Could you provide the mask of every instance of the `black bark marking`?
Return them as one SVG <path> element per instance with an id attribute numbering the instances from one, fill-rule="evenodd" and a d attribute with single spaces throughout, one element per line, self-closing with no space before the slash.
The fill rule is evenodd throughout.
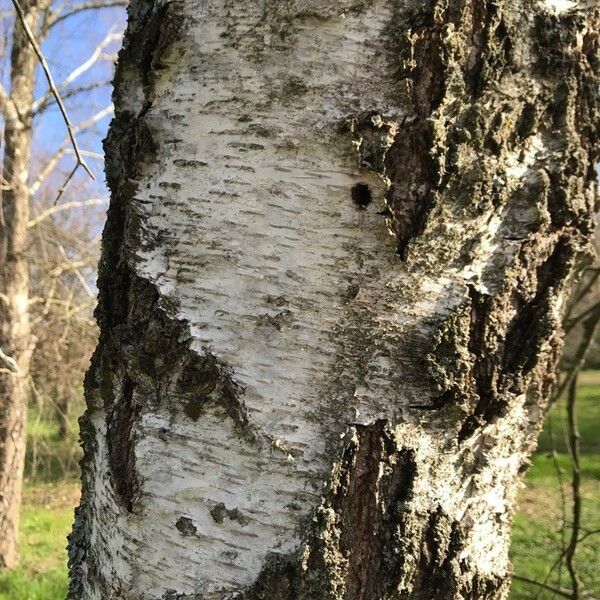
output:
<path id="1" fill-rule="evenodd" d="M 193 536 L 197 534 L 197 528 L 192 519 L 188 517 L 182 516 L 177 521 L 175 525 L 179 532 L 184 536 Z"/>
<path id="2" fill-rule="evenodd" d="M 502 362 L 504 371 L 513 374 L 527 374 L 534 366 L 537 359 L 538 350 L 543 340 L 547 339 L 555 327 L 550 314 L 552 298 L 557 286 L 560 285 L 571 268 L 576 252 L 568 240 L 561 237 L 550 255 L 537 270 L 537 288 L 534 296 L 519 307 L 516 316 L 507 330 Z"/>
<path id="3" fill-rule="evenodd" d="M 243 526 L 247 525 L 251 520 L 237 508 L 232 509 L 228 509 L 224 503 L 218 503 L 210 511 L 211 516 L 216 523 L 221 524 L 224 522 L 225 518 L 239 522 Z"/>
<path id="4" fill-rule="evenodd" d="M 372 194 L 369 185 L 361 182 L 354 185 L 351 190 L 351 196 L 354 203 L 360 208 L 366 208 L 372 201 Z"/>
<path id="5" fill-rule="evenodd" d="M 184 411 L 187 416 L 194 421 L 197 421 L 200 417 L 203 411 L 204 406 L 206 402 L 206 399 L 197 397 L 199 398 L 190 398 L 187 402 L 184 407 Z"/>
<path id="6" fill-rule="evenodd" d="M 495 377 L 498 364 L 498 357 L 490 353 L 486 337 L 488 333 L 488 321 L 495 308 L 491 297 L 480 293 L 473 286 L 469 286 L 469 296 L 471 307 L 469 338 L 468 348 L 472 357 L 472 365 L 471 376 L 473 384 L 473 388 L 477 398 L 477 402 L 472 415 L 467 418 L 460 430 L 458 436 L 459 442 L 469 438 L 479 425 L 491 421 L 495 418 L 502 415 L 506 407 L 505 403 L 498 396 L 495 381 Z"/>
<path id="7" fill-rule="evenodd" d="M 278 331 L 280 331 L 291 324 L 294 319 L 293 312 L 288 309 L 282 309 L 274 315 L 272 315 L 265 313 L 257 317 L 257 324 L 261 326 L 268 326 L 272 327 Z"/>

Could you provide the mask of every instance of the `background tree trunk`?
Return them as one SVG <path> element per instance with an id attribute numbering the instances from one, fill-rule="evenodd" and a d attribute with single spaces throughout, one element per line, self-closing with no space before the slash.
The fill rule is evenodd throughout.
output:
<path id="1" fill-rule="evenodd" d="M 112 192 L 99 279 L 101 337 L 86 384 L 88 409 L 83 420 L 83 496 L 70 541 L 71 598 L 337 600 L 504 598 L 509 586 L 508 544 L 516 490 L 539 431 L 559 349 L 561 311 L 578 261 L 586 255 L 595 202 L 594 164 L 598 149 L 598 8 L 565 2 L 434 0 L 415 2 L 301 0 L 285 2 L 176 0 L 169 3 L 133 0 L 115 82 L 115 116 L 106 142 L 107 176 Z"/>
<path id="2" fill-rule="evenodd" d="M 36 57 L 20 24 L 16 19 L 12 38 L 11 65 L 11 93 L 4 111 L 4 143 L 3 183 L 0 223 L 0 348 L 6 356 L 15 361 L 18 367 L 11 369 L 0 361 L 0 567 L 14 567 L 18 561 L 18 540 L 19 516 L 26 441 L 27 381 L 32 345 L 29 322 L 29 276 L 27 256 L 27 224 L 29 220 L 30 196 L 28 180 L 31 139 L 31 115 L 29 109 L 33 102 L 35 79 Z M 37 0 L 30 0 L 21 4 L 32 30 L 37 30 L 41 8 Z"/>

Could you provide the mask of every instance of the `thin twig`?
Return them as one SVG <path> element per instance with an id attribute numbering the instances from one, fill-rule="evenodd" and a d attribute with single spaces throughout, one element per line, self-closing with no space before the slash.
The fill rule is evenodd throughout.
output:
<path id="1" fill-rule="evenodd" d="M 580 543 L 589 537 L 593 535 L 596 535 L 600 533 L 600 529 L 595 529 L 586 532 L 578 539 L 578 543 Z"/>
<path id="2" fill-rule="evenodd" d="M 20 375 L 21 371 L 17 361 L 13 358 L 4 353 L 4 352 L 0 346 L 0 359 L 11 373 L 15 375 Z"/>
<path id="3" fill-rule="evenodd" d="M 31 45 L 41 65 L 51 91 L 55 99 L 64 120 L 73 149 L 77 160 L 77 164 L 64 185 L 63 185 L 55 202 L 56 203 L 66 188 L 66 187 L 80 165 L 87 173 L 91 179 L 95 179 L 94 174 L 88 166 L 83 157 L 78 146 L 74 130 L 59 92 L 56 86 L 44 55 L 28 23 L 24 12 L 17 0 L 11 0 L 20 22 Z"/>
<path id="4" fill-rule="evenodd" d="M 576 325 L 587 316 L 591 313 L 597 310 L 600 304 L 600 301 L 591 305 L 591 306 L 584 310 L 578 315 L 570 319 L 565 325 L 565 333 L 569 333 L 573 328 Z"/>
<path id="5" fill-rule="evenodd" d="M 107 46 L 121 39 L 122 35 L 111 30 L 97 46 L 89 57 L 83 63 L 79 65 L 72 71 L 56 86 L 56 90 L 60 90 L 61 95 L 66 97 L 70 94 L 65 88 L 87 71 L 100 59 L 104 56 L 104 51 Z M 51 88 L 44 93 L 42 97 L 35 102 L 32 108 L 32 112 L 35 113 L 48 105 L 50 99 L 53 95 Z"/>
<path id="6" fill-rule="evenodd" d="M 30 188 L 30 193 L 33 195 L 38 192 L 41 186 L 60 162 L 63 156 L 73 150 L 68 149 L 69 140 L 68 135 L 59 148 L 39 173 Z M 79 133 L 92 127 L 105 117 L 112 114 L 115 110 L 112 104 L 94 114 L 93 116 L 78 124 L 74 128 L 74 132 Z M 92 153 L 88 151 L 81 151 L 81 154 L 95 158 L 103 158 L 96 153 Z M 61 188 L 60 195 L 63 193 L 70 180 L 70 177 Z"/>
<path id="7" fill-rule="evenodd" d="M 79 165 L 80 164 L 76 164 L 70 172 L 62 186 L 59 188 L 58 193 L 56 197 L 54 202 L 54 206 L 56 206 L 58 202 L 66 190 L 72 180 L 78 169 Z"/>
<path id="8" fill-rule="evenodd" d="M 584 276 L 589 273 L 590 277 L 587 283 L 581 282 L 571 302 L 566 315 L 565 316 L 565 322 L 569 319 L 571 312 L 578 306 L 580 301 L 587 295 L 600 276 L 600 267 L 594 266 L 589 266 L 584 271 Z"/>
<path id="9" fill-rule="evenodd" d="M 59 206 L 53 206 L 43 211 L 27 223 L 27 227 L 31 228 L 37 225 L 41 222 L 55 213 L 76 208 L 81 208 L 96 205 L 103 204 L 106 200 L 102 198 L 94 198 L 83 201 L 73 201 L 62 204 Z"/>
<path id="10" fill-rule="evenodd" d="M 570 542 L 565 555 L 565 561 L 571 579 L 572 595 L 573 600 L 580 600 L 580 584 L 574 563 L 581 524 L 581 511 L 582 507 L 581 488 L 580 451 L 580 435 L 578 429 L 576 410 L 577 390 L 577 375 L 572 379 L 569 389 L 567 405 L 569 453 L 571 459 L 572 469 L 572 493 L 573 497 L 572 510 L 572 522 Z"/>
<path id="11" fill-rule="evenodd" d="M 567 533 L 567 515 L 568 501 L 566 495 L 563 476 L 564 471 L 560 465 L 556 448 L 554 446 L 554 459 L 556 463 L 557 475 L 560 487 L 561 507 L 561 521 L 560 525 L 561 551 L 559 557 L 550 570 L 545 581 L 549 581 L 554 567 L 558 566 L 558 572 L 556 578 L 556 584 L 559 585 L 562 581 L 563 573 L 564 557 L 566 553 L 567 545 L 566 539 Z M 561 420 L 560 425 L 561 432 L 564 438 L 564 424 Z"/>
<path id="12" fill-rule="evenodd" d="M 103 87 L 109 86 L 113 79 L 104 79 L 106 80 L 97 81 L 84 85 L 64 90 L 61 94 L 63 100 L 77 96 L 80 94 L 90 92 Z M 40 114 L 52 106 L 55 102 L 54 98 L 50 95 L 47 99 L 42 99 L 36 103 L 31 112 L 35 116 Z M 84 156 L 88 155 L 88 152 L 81 150 L 81 154 Z"/>
<path id="13" fill-rule="evenodd" d="M 551 400 L 551 404 L 558 400 L 571 383 L 571 382 L 583 365 L 586 355 L 592 340 L 597 326 L 600 321 L 600 303 L 594 305 L 594 310 L 590 312 L 582 322 L 583 330 L 580 342 L 577 348 L 571 367 L 567 372 L 562 382 L 556 387 Z"/>
<path id="14" fill-rule="evenodd" d="M 95 1 L 85 2 L 79 5 L 74 6 L 70 6 L 68 12 L 59 14 L 50 20 L 49 27 L 52 27 L 64 20 L 83 11 L 103 9 L 117 7 L 126 7 L 128 3 L 128 0 L 117 0 Z"/>
<path id="15" fill-rule="evenodd" d="M 558 587 L 532 579 L 525 577 L 517 575 L 513 575 L 513 579 L 526 583 L 537 586 L 552 592 L 563 597 L 572 599 L 572 595 L 570 590 L 563 588 Z"/>

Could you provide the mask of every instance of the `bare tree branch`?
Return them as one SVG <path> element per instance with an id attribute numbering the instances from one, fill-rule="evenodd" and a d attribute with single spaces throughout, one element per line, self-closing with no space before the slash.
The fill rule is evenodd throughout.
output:
<path id="1" fill-rule="evenodd" d="M 30 188 L 30 192 L 33 196 L 38 192 L 43 182 L 57 166 L 66 153 L 74 151 L 69 148 L 69 137 L 66 137 L 59 148 L 46 164 L 40 172 L 33 183 Z M 105 117 L 112 114 L 114 110 L 113 106 L 111 105 L 99 111 L 93 116 L 74 127 L 74 132 L 78 133 L 92 127 Z M 84 151 L 80 151 L 82 155 L 89 156 L 95 158 L 104 158 L 95 153 Z M 70 178 L 62 186 L 61 196 L 69 182 Z"/>
<path id="2" fill-rule="evenodd" d="M 77 262 L 69 262 L 69 267 L 73 272 L 81 284 L 83 288 L 87 294 L 91 299 L 95 299 L 96 296 L 89 286 L 87 282 L 81 273 L 79 267 L 88 265 L 86 261 L 81 261 Z M 59 249 L 61 253 L 64 257 L 66 261 L 69 261 L 69 258 L 63 246 L 59 244 Z"/>
<path id="3" fill-rule="evenodd" d="M 48 26 L 50 28 L 70 17 L 85 11 L 118 7 L 126 7 L 128 4 L 128 0 L 92 0 L 78 5 L 68 5 L 58 11 L 54 17 L 50 19 Z M 68 12 L 61 12 L 65 10 Z"/>
<path id="4" fill-rule="evenodd" d="M 586 309 L 578 315 L 576 317 L 572 317 L 565 325 L 565 334 L 571 331 L 575 325 L 577 325 L 579 322 L 590 314 L 598 310 L 600 304 L 600 300 Z"/>
<path id="5" fill-rule="evenodd" d="M 65 122 L 70 140 L 77 159 L 75 170 L 80 166 L 85 170 L 93 180 L 95 176 L 86 163 L 79 149 L 75 135 L 74 129 L 71 123 L 63 102 L 54 82 L 53 78 L 46 60 L 27 21 L 24 13 L 18 1 L 19 0 L 11 0 L 24 31 L 41 65 L 52 93 L 56 100 L 58 106 Z"/>
<path id="6" fill-rule="evenodd" d="M 582 506 L 581 489 L 580 448 L 580 435 L 578 430 L 576 410 L 577 390 L 577 374 L 571 380 L 567 401 L 568 432 L 569 454 L 571 459 L 572 473 L 572 494 L 573 498 L 572 511 L 572 521 L 570 541 L 565 554 L 565 561 L 571 580 L 572 596 L 573 600 L 580 600 L 580 582 L 575 568 L 574 561 L 579 539 L 579 535 L 581 524 L 581 510 Z"/>
<path id="7" fill-rule="evenodd" d="M 537 586 L 552 592 L 562 597 L 568 598 L 572 598 L 571 591 L 565 588 L 561 588 L 553 586 L 549 584 L 525 577 L 517 575 L 513 575 L 513 579 L 526 583 Z"/>
<path id="8" fill-rule="evenodd" d="M 562 382 L 556 386 L 551 399 L 550 404 L 554 404 L 562 395 L 583 365 L 588 350 L 600 319 L 600 304 L 596 303 L 591 312 L 586 311 L 585 318 L 581 320 L 583 327 L 583 332 L 578 346 L 575 352 L 572 364 L 566 373 Z"/>
<path id="9" fill-rule="evenodd" d="M 104 79 L 106 80 L 96 81 L 89 84 L 78 86 L 64 91 L 61 93 L 63 100 L 74 97 L 80 94 L 92 91 L 110 85 L 112 81 L 111 79 Z M 54 97 L 50 95 L 45 103 L 36 103 L 37 109 L 32 111 L 33 116 L 41 114 L 55 103 Z M 81 150 L 81 155 L 86 156 L 86 151 Z"/>
<path id="10" fill-rule="evenodd" d="M 110 31 L 105 37 L 96 47 L 87 60 L 74 69 L 57 85 L 57 89 L 61 92 L 63 98 L 69 94 L 64 92 L 65 88 L 92 67 L 100 59 L 105 56 L 103 50 L 112 43 L 121 39 L 122 34 Z M 41 98 L 34 102 L 32 109 L 32 113 L 36 113 L 48 106 L 49 101 L 53 96 L 53 91 L 49 88 Z"/>
<path id="11" fill-rule="evenodd" d="M 6 366 L 10 372 L 16 375 L 20 375 L 20 368 L 16 360 L 9 356 L 5 354 L 0 346 L 0 359 Z"/>
<path id="12" fill-rule="evenodd" d="M 43 211 L 34 218 L 29 221 L 27 225 L 28 228 L 34 227 L 47 218 L 56 213 L 76 208 L 80 208 L 88 206 L 99 205 L 107 201 L 103 198 L 94 198 L 82 201 L 72 201 L 57 206 L 53 206 Z"/>

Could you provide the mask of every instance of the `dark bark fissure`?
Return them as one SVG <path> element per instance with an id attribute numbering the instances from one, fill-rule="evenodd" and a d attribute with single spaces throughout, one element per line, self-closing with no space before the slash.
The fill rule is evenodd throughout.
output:
<path id="1" fill-rule="evenodd" d="M 340 552 L 347 557 L 346 597 L 361 600 L 380 588 L 393 572 L 385 573 L 386 567 L 385 561 L 394 550 L 388 535 L 394 528 L 394 511 L 411 495 L 412 481 L 417 473 L 412 451 L 397 451 L 389 434 L 385 430 L 386 422 L 378 422 L 370 426 L 356 425 L 357 446 L 348 449 L 349 457 L 344 457 L 343 461 L 348 468 L 343 482 L 338 488 L 332 501 L 332 508 L 344 519 L 340 536 Z M 394 471 L 392 475 L 388 472 L 380 485 L 380 472 L 376 465 L 380 464 Z"/>
<path id="2" fill-rule="evenodd" d="M 592 228 L 591 207 L 581 201 L 585 187 L 595 180 L 590 168 L 597 158 L 598 101 L 590 86 L 597 85 L 597 37 L 588 38 L 584 55 L 574 50 L 576 31 L 585 29 L 582 15 L 570 15 L 561 20 L 550 15 L 536 17 L 531 51 L 537 62 L 532 68 L 545 82 L 534 104 L 526 92 L 507 103 L 493 88 L 502 85 L 502 77 L 530 68 L 514 57 L 515 23 L 509 24 L 504 17 L 502 2 L 458 2 L 430 2 L 398 17 L 403 35 L 391 36 L 393 53 L 406 67 L 398 72 L 398 82 L 407 82 L 406 90 L 415 108 L 414 116 L 404 119 L 392 145 L 385 149 L 383 173 L 391 180 L 387 200 L 401 256 L 406 260 L 409 242 L 424 231 L 431 210 L 441 196 L 457 208 L 474 214 L 490 204 L 503 213 L 502 231 L 506 239 L 523 241 L 513 267 L 537 273 L 537 290 L 532 296 L 521 286 L 509 291 L 510 282 L 501 283 L 495 291 L 482 293 L 472 286 L 468 288 L 471 322 L 467 346 L 470 354 L 471 392 L 457 373 L 454 386 L 441 389 L 430 405 L 418 408 L 440 409 L 460 403 L 473 406 L 458 433 L 459 441 L 467 438 L 482 425 L 503 415 L 507 408 L 502 392 L 522 387 L 518 381 L 536 366 L 541 345 L 554 337 L 552 331 L 557 327 L 550 314 L 553 302 L 577 257 L 577 247 Z M 483 141 L 479 154 L 500 157 L 508 152 L 516 152 L 523 140 L 536 133 L 547 136 L 557 153 L 536 165 L 540 169 L 537 182 L 525 181 L 513 200 L 501 187 L 484 187 L 497 176 L 479 165 L 457 166 L 462 143 Z M 546 227 L 539 221 L 520 223 L 515 202 L 549 209 L 552 222 Z M 473 44 L 459 55 L 440 32 L 450 23 Z M 552 236 L 556 240 L 548 258 L 532 246 Z M 506 327 L 496 323 L 508 304 L 515 315 Z M 563 82 L 556 77 L 567 72 L 572 78 L 562 94 Z M 459 353 L 447 350 L 447 341 L 439 348 L 459 362 Z M 578 89 L 587 99 L 577 103 Z M 577 124 L 575 133 L 570 119 Z M 577 158 L 570 155 L 569 145 Z"/>
<path id="3" fill-rule="evenodd" d="M 110 466 L 114 487 L 121 498 L 128 511 L 132 511 L 132 505 L 138 486 L 137 478 L 135 472 L 135 458 L 133 432 L 133 428 L 138 415 L 138 408 L 134 405 L 133 396 L 135 385 L 134 381 L 126 374 L 123 382 L 121 395 L 112 407 L 107 417 L 107 442 Z"/>
<path id="4" fill-rule="evenodd" d="M 255 585 L 246 593 L 238 596 L 236 600 L 380 600 L 386 598 L 402 600 L 451 600 L 455 598 L 492 599 L 506 583 L 505 578 L 479 575 L 466 561 L 459 558 L 466 539 L 461 523 L 453 520 L 438 506 L 425 519 L 411 510 L 413 483 L 419 475 L 414 450 L 399 447 L 384 420 L 368 425 L 356 425 L 347 436 L 348 440 L 334 471 L 323 502 L 318 509 L 299 552 L 291 556 L 271 555 Z"/>
<path id="5" fill-rule="evenodd" d="M 537 284 L 534 296 L 517 309 L 515 317 L 510 324 L 506 333 L 502 361 L 503 370 L 509 373 L 526 374 L 534 367 L 538 350 L 542 341 L 550 335 L 549 327 L 545 327 L 546 317 L 551 309 L 552 295 L 569 272 L 574 255 L 574 251 L 566 238 L 560 238 L 549 257 L 537 269 Z"/>
<path id="6" fill-rule="evenodd" d="M 515 393 L 524 390 L 525 378 L 537 365 L 542 345 L 553 337 L 557 325 L 551 315 L 555 295 L 573 267 L 577 252 L 567 238 L 560 238 L 549 257 L 537 268 L 535 290 L 529 299 L 514 293 L 514 318 L 502 329 L 490 323 L 494 316 L 503 309 L 502 303 L 508 298 L 502 293 L 496 298 L 480 294 L 473 287 L 469 288 L 471 307 L 471 324 L 468 348 L 472 356 L 472 371 L 473 391 L 477 400 L 472 413 L 464 422 L 458 434 L 459 442 L 467 439 L 480 427 L 504 415 L 509 407 L 505 399 L 508 391 Z M 496 351 L 490 353 L 489 346 L 497 347 Z M 496 343 L 490 344 L 490 338 L 494 339 Z"/>

